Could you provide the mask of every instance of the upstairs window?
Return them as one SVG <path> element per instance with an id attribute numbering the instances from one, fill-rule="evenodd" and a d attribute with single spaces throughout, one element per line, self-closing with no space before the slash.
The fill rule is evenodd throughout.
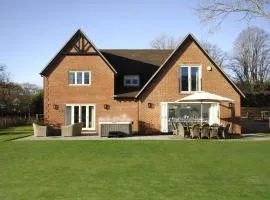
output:
<path id="1" fill-rule="evenodd" d="M 139 75 L 125 75 L 124 78 L 124 86 L 127 87 L 139 87 L 140 83 L 140 80 Z"/>
<path id="2" fill-rule="evenodd" d="M 200 91 L 201 89 L 201 70 L 200 66 L 182 66 L 181 65 L 179 75 L 180 73 L 180 84 L 179 89 L 180 87 L 180 92 L 191 92 Z"/>
<path id="3" fill-rule="evenodd" d="M 91 83 L 91 72 L 89 71 L 70 71 L 69 74 L 69 84 L 72 85 L 90 85 Z"/>

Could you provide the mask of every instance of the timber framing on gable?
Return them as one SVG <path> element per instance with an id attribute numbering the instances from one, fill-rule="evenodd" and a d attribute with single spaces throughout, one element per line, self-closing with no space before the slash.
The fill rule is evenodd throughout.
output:
<path id="1" fill-rule="evenodd" d="M 117 74 L 117 72 L 114 68 L 107 60 L 102 54 L 95 46 L 79 28 L 76 32 L 61 49 L 45 67 L 41 72 L 40 74 L 43 76 L 48 76 L 54 69 L 57 65 L 64 57 L 65 56 L 81 56 L 85 55 L 92 56 L 100 56 L 110 69 L 116 74 Z"/>

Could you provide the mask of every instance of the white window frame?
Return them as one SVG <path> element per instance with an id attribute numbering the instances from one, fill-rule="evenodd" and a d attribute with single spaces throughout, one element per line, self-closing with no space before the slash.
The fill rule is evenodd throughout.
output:
<path id="1" fill-rule="evenodd" d="M 193 64 L 195 65 L 180 65 L 179 73 L 180 77 L 179 76 L 180 84 L 179 82 L 180 88 L 180 93 L 195 93 L 199 91 L 201 91 L 202 87 L 201 88 L 202 84 L 202 79 L 201 70 L 202 66 L 201 65 L 197 65 Z M 192 91 L 191 88 L 191 69 L 192 67 L 196 67 L 199 68 L 199 81 L 198 86 L 199 90 L 195 91 Z M 182 72 L 181 68 L 182 68 L 184 67 L 188 68 L 188 91 L 182 91 L 182 76 L 181 72 Z"/>
<path id="2" fill-rule="evenodd" d="M 70 106 L 71 108 L 71 124 L 74 124 L 74 107 L 77 106 L 79 107 L 79 122 L 81 122 L 82 116 L 81 117 L 81 112 L 82 106 L 86 106 L 86 110 L 87 116 L 89 113 L 89 106 L 93 107 L 93 111 L 92 115 L 93 119 L 92 118 L 93 122 L 92 127 L 89 127 L 89 116 L 88 116 L 88 120 L 86 120 L 86 128 L 82 128 L 82 130 L 96 130 L 95 127 L 96 123 L 95 125 L 96 117 L 96 105 L 94 104 L 67 104 L 64 106 Z M 66 118 L 66 115 L 65 116 Z"/>
<path id="3" fill-rule="evenodd" d="M 91 71 L 74 71 L 72 70 L 68 72 L 68 84 L 72 86 L 87 86 L 91 85 Z M 75 82 L 74 84 L 70 83 L 69 82 L 69 77 L 70 73 L 75 73 Z M 77 74 L 78 72 L 82 72 L 82 83 L 80 84 L 77 83 Z M 89 73 L 89 83 L 85 84 L 84 81 L 85 81 L 84 79 L 85 73 Z"/>
<path id="4" fill-rule="evenodd" d="M 139 87 L 140 85 L 140 76 L 138 75 L 124 75 L 123 79 L 124 85 L 124 87 Z M 132 81 L 136 79 L 138 83 L 139 84 L 133 84 Z M 130 80 L 131 82 L 130 84 L 126 83 L 127 80 Z"/>

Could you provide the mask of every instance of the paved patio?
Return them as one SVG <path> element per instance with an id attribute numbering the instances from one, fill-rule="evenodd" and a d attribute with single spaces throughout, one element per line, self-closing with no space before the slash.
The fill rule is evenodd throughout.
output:
<path id="1" fill-rule="evenodd" d="M 31 136 L 23 138 L 18 139 L 15 141 L 30 141 L 37 140 L 35 141 L 42 140 L 42 141 L 49 140 L 195 140 L 193 139 L 187 138 L 183 138 L 178 136 L 170 135 L 164 135 L 144 136 L 137 136 L 118 138 L 111 138 L 95 136 L 89 136 L 85 136 L 65 137 L 59 136 L 39 137 Z M 226 139 L 226 141 L 231 141 L 248 140 L 246 141 L 252 140 L 250 141 L 270 140 L 270 135 L 265 135 L 247 134 L 243 134 L 241 138 L 237 139 Z M 212 139 L 212 141 L 224 141 L 224 139 L 218 139 L 220 140 Z"/>

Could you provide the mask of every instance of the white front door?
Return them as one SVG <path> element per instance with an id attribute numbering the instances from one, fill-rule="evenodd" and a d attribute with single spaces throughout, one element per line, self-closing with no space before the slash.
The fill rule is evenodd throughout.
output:
<path id="1" fill-rule="evenodd" d="M 220 107 L 218 103 L 213 103 L 210 105 L 209 112 L 209 125 L 211 125 L 215 123 L 219 124 L 220 122 L 220 113 L 219 115 L 220 111 L 219 112 L 220 108 Z"/>
<path id="2" fill-rule="evenodd" d="M 83 130 L 95 130 L 95 105 L 91 104 L 67 104 L 65 108 L 65 124 L 67 125 L 82 122 L 83 124 Z"/>

